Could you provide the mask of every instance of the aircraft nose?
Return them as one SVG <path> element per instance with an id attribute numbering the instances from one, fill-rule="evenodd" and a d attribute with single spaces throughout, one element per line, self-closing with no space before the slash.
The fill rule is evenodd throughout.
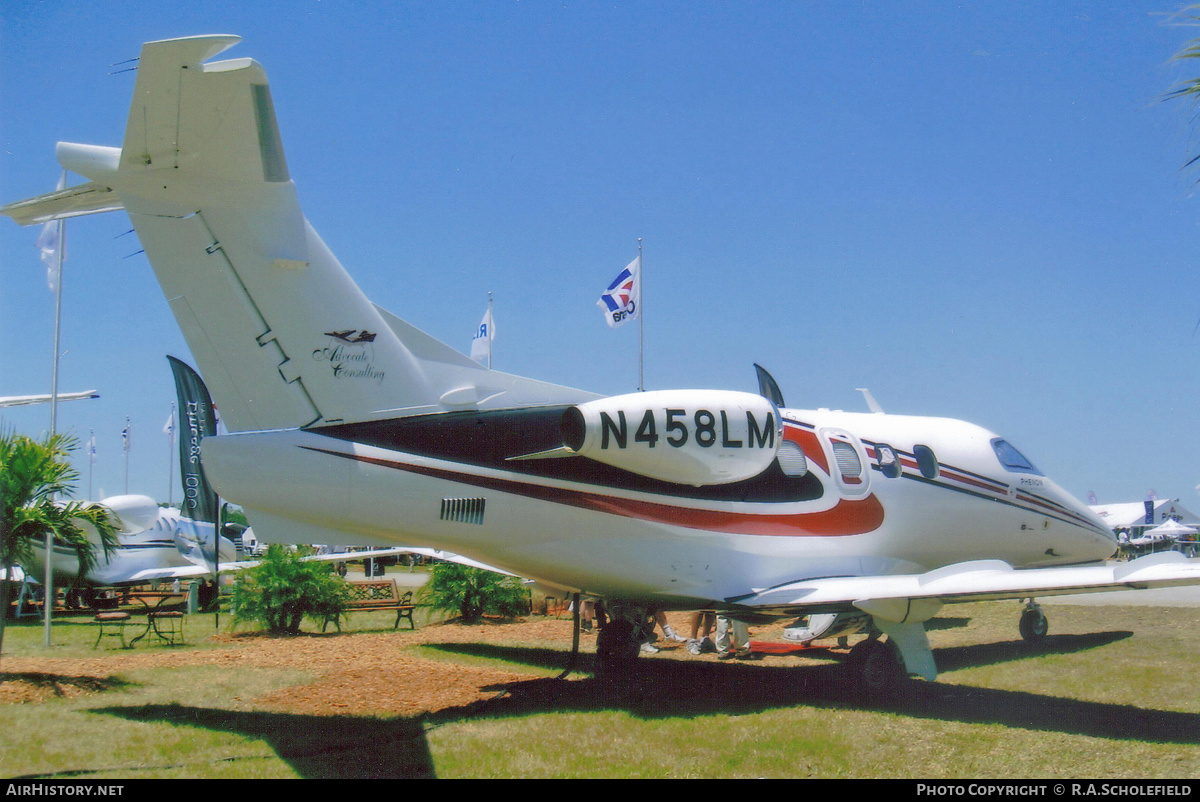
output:
<path id="1" fill-rule="evenodd" d="M 1118 548 L 1118 544 L 1115 533 L 1101 517 L 1085 504 L 1069 494 L 1063 492 L 1064 504 L 1072 510 L 1079 520 L 1081 530 L 1086 532 L 1085 540 L 1094 545 L 1095 551 L 1095 559 L 1105 559 L 1115 553 Z"/>

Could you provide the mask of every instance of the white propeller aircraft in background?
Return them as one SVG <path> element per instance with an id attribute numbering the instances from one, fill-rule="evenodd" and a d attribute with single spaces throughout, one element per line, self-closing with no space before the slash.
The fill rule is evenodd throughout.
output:
<path id="1" fill-rule="evenodd" d="M 110 511 L 118 536 L 117 546 L 107 555 L 98 552 L 97 565 L 81 576 L 76 552 L 64 545 L 54 547 L 53 580 L 55 587 L 68 587 L 68 606 L 92 607 L 98 590 L 170 582 L 174 580 L 211 578 L 214 572 L 213 549 L 214 524 L 190 519 L 174 508 L 160 506 L 149 496 L 130 494 L 106 498 L 98 503 Z M 330 562 L 388 557 L 417 553 L 432 557 L 451 559 L 456 557 L 421 549 L 392 548 L 350 553 L 312 555 L 303 559 Z M 218 540 L 220 573 L 227 575 L 259 565 L 257 560 L 238 560 L 237 546 L 229 536 L 235 524 L 226 524 L 226 531 Z M 30 579 L 45 576 L 45 547 L 36 541 L 33 545 L 33 563 L 24 567 Z M 86 522 L 78 522 L 84 527 L 99 550 L 99 537 Z"/>
<path id="2" fill-rule="evenodd" d="M 140 495 L 121 495 L 107 498 L 97 503 L 111 511 L 110 517 L 117 527 L 118 544 L 107 556 L 99 552 L 96 566 L 81 576 L 75 551 L 64 546 L 54 547 L 53 578 L 56 587 L 69 586 L 68 599 L 72 606 L 90 606 L 97 589 L 129 586 L 211 576 L 213 572 L 211 561 L 214 524 L 188 520 L 177 509 L 160 507 L 151 497 Z M 34 561 L 25 567 L 30 577 L 43 577 L 45 573 L 45 547 L 36 542 L 33 546 Z M 220 562 L 230 569 L 237 559 L 235 543 L 222 536 L 219 541 Z M 99 538 L 85 522 L 84 529 L 93 535 L 92 539 L 99 547 Z"/>
<path id="3" fill-rule="evenodd" d="M 11 396 L 0 397 L 0 408 L 7 407 L 48 403 L 53 399 L 53 394 L 43 394 L 39 395 Z M 80 400 L 100 397 L 96 390 L 73 393 L 59 393 L 57 397 L 59 401 Z"/>
<path id="4" fill-rule="evenodd" d="M 261 541 L 394 545 L 409 543 L 447 549 L 547 585 L 604 599 L 611 618 L 597 646 L 599 668 L 625 667 L 638 654 L 638 630 L 650 609 L 712 609 L 749 622 L 823 615 L 825 636 L 854 625 L 872 633 L 852 653 L 867 679 L 909 673 L 935 679 L 936 670 L 923 625 L 946 603 L 1200 582 L 1200 562 L 1166 554 L 1115 566 L 1102 563 L 1118 546 L 1110 528 L 997 435 L 970 423 L 939 418 L 785 408 L 775 383 L 760 374 L 760 394 L 694 389 L 602 396 L 489 370 L 368 301 L 304 217 L 287 164 L 265 72 L 251 59 L 210 61 L 240 39 L 219 34 L 144 44 L 122 148 L 58 143 L 57 160 L 89 182 L 0 209 L 22 225 L 119 208 L 127 212 L 230 434 L 204 439 L 204 471 L 223 497 L 243 506 Z M 1045 617 L 1031 604 L 1021 628 L 1031 639 L 1045 633 Z"/>

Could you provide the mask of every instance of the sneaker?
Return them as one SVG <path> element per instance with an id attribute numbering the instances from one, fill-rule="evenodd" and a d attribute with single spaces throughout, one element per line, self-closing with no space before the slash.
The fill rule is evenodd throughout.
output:
<path id="1" fill-rule="evenodd" d="M 735 658 L 735 652 L 731 650 L 724 652 L 719 652 L 717 656 L 717 660 L 727 660 Z"/>
<path id="2" fill-rule="evenodd" d="M 593 630 L 593 625 L 591 621 L 581 621 L 580 626 L 582 632 L 591 633 Z"/>
<path id="3" fill-rule="evenodd" d="M 700 655 L 702 652 L 702 641 L 699 639 L 692 639 L 687 641 L 686 649 L 689 654 L 694 655 Z"/>
<path id="4" fill-rule="evenodd" d="M 669 640 L 679 643 L 684 643 L 688 642 L 688 639 L 677 634 L 672 628 L 669 627 L 664 629 L 664 633 Z"/>
<path id="5" fill-rule="evenodd" d="M 661 650 L 649 642 L 643 642 L 639 648 L 641 653 L 648 654 L 652 654 L 659 653 Z"/>
<path id="6" fill-rule="evenodd" d="M 735 655 L 736 660 L 756 660 L 761 659 L 761 656 L 748 649 L 743 650 L 738 650 Z"/>

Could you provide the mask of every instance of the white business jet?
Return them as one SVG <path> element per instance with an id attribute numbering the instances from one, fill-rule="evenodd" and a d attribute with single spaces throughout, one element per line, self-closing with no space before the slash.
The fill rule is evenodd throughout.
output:
<path id="1" fill-rule="evenodd" d="M 902 672 L 935 679 L 936 669 L 923 626 L 946 603 L 1200 582 L 1200 562 L 1165 554 L 1112 567 L 1101 562 L 1117 549 L 1112 530 L 999 436 L 971 423 L 937 418 L 785 408 L 773 381 L 757 393 L 688 389 L 606 397 L 489 370 L 369 302 L 306 220 L 287 165 L 264 68 L 251 59 L 210 60 L 240 39 L 221 35 L 150 42 L 142 50 L 123 146 L 58 143 L 58 162 L 89 182 L 0 209 L 22 224 L 115 209 L 127 212 L 230 434 L 205 439 L 201 453 L 206 474 L 221 495 L 243 506 L 261 541 L 395 545 L 409 543 L 445 549 L 548 585 L 602 598 L 612 619 L 597 643 L 599 669 L 627 668 L 639 651 L 637 631 L 649 609 L 719 609 L 744 621 L 823 616 L 825 635 L 852 625 L 871 632 L 852 653 L 865 681 L 891 684 Z M 1045 633 L 1045 617 L 1030 605 L 1021 628 L 1032 639 Z"/>

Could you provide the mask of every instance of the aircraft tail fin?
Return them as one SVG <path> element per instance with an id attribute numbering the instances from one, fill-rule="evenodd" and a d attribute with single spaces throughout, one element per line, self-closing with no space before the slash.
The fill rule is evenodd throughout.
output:
<path id="1" fill-rule="evenodd" d="M 288 169 L 264 69 L 251 59 L 206 61 L 240 40 L 220 34 L 144 44 L 122 148 L 58 143 L 59 164 L 91 181 L 57 203 L 98 211 L 125 208 L 196 362 L 230 431 L 277 429 L 495 405 L 578 399 L 576 392 L 491 372 L 383 311 L 368 300 L 303 216 Z M 45 196 L 18 210 L 29 223 L 62 212 Z"/>

